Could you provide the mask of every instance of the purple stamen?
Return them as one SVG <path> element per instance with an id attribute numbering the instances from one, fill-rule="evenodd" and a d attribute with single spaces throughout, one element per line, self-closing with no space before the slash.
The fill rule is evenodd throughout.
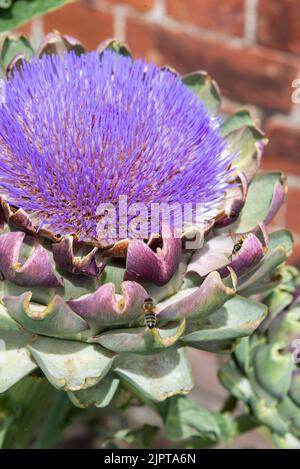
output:
<path id="1" fill-rule="evenodd" d="M 232 157 L 226 149 L 226 143 L 219 134 L 220 120 L 210 116 L 200 100 L 173 74 L 140 60 L 134 61 L 107 51 L 101 56 L 94 52 L 79 56 L 71 53 L 60 56 L 46 56 L 25 64 L 5 85 L 5 102 L 0 105 L 0 190 L 11 204 L 24 209 L 37 220 L 39 225 L 50 229 L 56 234 L 80 233 L 81 237 L 96 238 L 97 206 L 109 202 L 117 205 L 119 196 L 126 195 L 129 203 L 142 202 L 150 206 L 151 202 L 203 204 L 208 212 L 219 204 L 228 185 L 229 167 Z"/>

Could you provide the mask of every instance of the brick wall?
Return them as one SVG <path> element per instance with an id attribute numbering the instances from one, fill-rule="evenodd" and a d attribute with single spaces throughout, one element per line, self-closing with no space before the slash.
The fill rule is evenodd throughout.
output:
<path id="1" fill-rule="evenodd" d="M 300 265 L 300 104 L 293 104 L 291 97 L 293 91 L 292 82 L 300 76 L 300 0 L 83 0 L 36 20 L 23 28 L 37 41 L 40 35 L 53 29 L 76 36 L 90 49 L 109 36 L 127 41 L 136 57 L 144 57 L 161 65 L 168 64 L 184 73 L 205 68 L 217 81 L 225 98 L 222 111 L 229 112 L 247 105 L 260 120 L 270 142 L 264 157 L 263 167 L 267 169 L 281 169 L 287 173 L 290 188 L 288 202 L 276 218 L 274 226 L 278 227 L 287 226 L 293 231 L 297 244 L 291 261 Z"/>

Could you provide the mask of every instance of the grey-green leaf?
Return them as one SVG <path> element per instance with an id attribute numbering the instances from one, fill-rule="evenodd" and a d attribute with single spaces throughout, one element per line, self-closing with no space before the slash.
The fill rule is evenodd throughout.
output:
<path id="1" fill-rule="evenodd" d="M 112 373 L 108 373 L 102 380 L 95 385 L 87 389 L 83 389 L 79 391 L 71 392 L 68 393 L 70 398 L 74 405 L 81 408 L 85 408 L 89 406 L 93 405 L 100 408 L 106 407 L 111 401 L 114 396 L 117 389 L 119 385 L 120 380 Z"/>
<path id="2" fill-rule="evenodd" d="M 32 359 L 26 347 L 26 346 L 32 339 L 33 335 L 27 332 L 18 324 L 9 317 L 4 307 L 0 304 L 0 327 L 1 331 L 0 342 L 0 393 L 4 392 L 24 377 L 30 373 L 36 368 L 36 364 Z"/>
<path id="3" fill-rule="evenodd" d="M 144 355 L 126 354 L 116 357 L 115 366 L 115 372 L 137 391 L 142 397 L 155 401 L 162 401 L 173 395 L 180 394 L 187 394 L 193 386 L 193 382 L 189 363 L 186 352 L 184 348 L 178 350 L 171 348 L 151 356 Z"/>
<path id="4" fill-rule="evenodd" d="M 61 388 L 68 391 L 76 391 L 93 386 L 97 383 L 107 374 L 111 367 L 114 356 L 97 345 L 90 345 L 78 342 L 55 339 L 51 339 L 44 337 L 40 337 L 28 347 L 32 355 L 50 382 L 57 388 Z"/>
<path id="5" fill-rule="evenodd" d="M 259 325 L 263 320 L 267 313 L 267 309 L 264 305 L 237 295 L 226 302 L 223 307 L 203 320 L 199 320 L 195 323 L 191 323 L 190 328 L 188 323 L 187 330 L 189 333 L 181 337 L 179 340 L 190 346 L 206 350 L 213 350 L 213 344 L 221 341 L 233 340 L 250 335 Z"/>
<path id="6" fill-rule="evenodd" d="M 292 372 L 294 366 L 291 354 L 281 354 L 281 344 L 275 343 L 276 344 L 262 346 L 258 347 L 254 355 L 254 369 L 256 378 L 260 386 L 268 392 L 268 393 L 276 398 L 281 399 L 287 394 L 291 382 Z"/>
<path id="7" fill-rule="evenodd" d="M 145 327 L 137 328 L 133 328 L 117 329 L 105 332 L 99 336 L 92 339 L 89 341 L 98 343 L 103 346 L 103 347 L 116 353 L 133 353 L 152 354 L 168 347 L 173 346 L 182 334 L 185 326 L 185 321 L 182 321 L 180 324 L 176 323 L 170 324 L 161 329 L 155 328 L 151 330 Z"/>

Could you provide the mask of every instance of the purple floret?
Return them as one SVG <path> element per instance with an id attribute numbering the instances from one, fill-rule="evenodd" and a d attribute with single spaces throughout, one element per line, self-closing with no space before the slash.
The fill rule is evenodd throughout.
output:
<path id="1" fill-rule="evenodd" d="M 205 205 L 207 211 L 216 207 L 221 200 L 228 185 L 228 168 L 232 158 L 226 150 L 226 145 L 219 133 L 220 120 L 211 117 L 199 99 L 172 73 L 142 61 L 119 56 L 111 52 L 105 52 L 100 59 L 99 54 L 93 52 L 79 56 L 71 53 L 60 56 L 46 56 L 23 64 L 22 70 L 6 82 L 4 102 L 0 106 L 0 191 L 12 205 L 25 209 L 38 226 L 50 228 L 56 234 L 77 234 L 81 237 L 96 238 L 97 208 L 100 203 L 118 203 L 120 195 L 127 195 L 129 205 L 134 202 L 153 203 L 200 203 Z"/>

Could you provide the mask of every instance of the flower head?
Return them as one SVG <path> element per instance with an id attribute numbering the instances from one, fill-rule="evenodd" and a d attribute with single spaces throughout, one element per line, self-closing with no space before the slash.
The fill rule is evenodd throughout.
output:
<path id="1" fill-rule="evenodd" d="M 26 38 L 8 34 L 0 44 L 0 61 L 8 79 L 0 85 L 0 261 L 1 283 L 0 338 L 6 342 L 0 353 L 0 395 L 37 369 L 54 387 L 66 391 L 75 405 L 104 407 L 110 403 L 119 385 L 130 388 L 149 401 L 159 402 L 169 397 L 189 392 L 194 385 L 185 347 L 219 353 L 230 352 L 243 337 L 251 335 L 266 317 L 267 307 L 254 301 L 253 297 L 269 291 L 285 277 L 287 281 L 281 295 L 267 303 L 271 308 L 279 302 L 286 306 L 291 300 L 293 271 L 284 273 L 283 265 L 292 248 L 292 236 L 283 230 L 268 234 L 266 228 L 284 201 L 286 189 L 283 174 L 274 172 L 257 175 L 265 139 L 246 111 L 236 113 L 221 124 L 220 119 L 211 116 L 205 106 L 216 114 L 221 99 L 214 81 L 206 72 L 195 72 L 181 78 L 174 73 L 119 54 L 130 54 L 125 45 L 112 40 L 98 47 L 97 52 L 85 54 L 83 46 L 75 39 L 55 32 L 46 37 L 35 52 Z M 150 206 L 146 220 L 152 231 L 141 239 L 118 232 L 111 242 L 97 230 L 105 217 L 98 212 L 99 207 L 110 203 L 118 212 L 125 195 L 128 206 Z M 176 226 L 161 226 L 161 231 L 152 230 L 154 203 L 173 206 L 202 205 L 199 224 L 173 237 Z M 274 381 L 263 375 L 262 387 L 273 394 Z M 284 360 L 279 384 L 287 383 L 288 363 Z M 279 329 L 276 323 L 269 331 L 272 343 Z M 292 315 L 286 323 L 288 331 L 297 318 Z M 155 327 L 149 329 L 148 312 L 155 321 Z M 144 306 L 151 297 L 151 311 Z M 127 219 L 135 215 L 128 208 Z M 209 220 L 208 228 L 200 223 Z M 267 356 L 263 349 L 260 360 Z"/>
<path id="2" fill-rule="evenodd" d="M 97 238 L 98 204 L 109 203 L 117 205 L 120 196 L 126 196 L 129 203 L 199 203 L 207 213 L 219 204 L 228 185 L 228 169 L 231 157 L 219 132 L 220 121 L 210 116 L 200 99 L 193 94 L 175 74 L 139 60 L 119 56 L 107 50 L 101 57 L 94 52 L 80 56 L 70 53 L 60 56 L 46 56 L 22 65 L 21 71 L 15 73 L 5 86 L 5 99 L 0 108 L 0 190 L 10 204 L 26 210 L 38 227 L 45 226 L 57 235 L 76 234 L 81 238 Z"/>

